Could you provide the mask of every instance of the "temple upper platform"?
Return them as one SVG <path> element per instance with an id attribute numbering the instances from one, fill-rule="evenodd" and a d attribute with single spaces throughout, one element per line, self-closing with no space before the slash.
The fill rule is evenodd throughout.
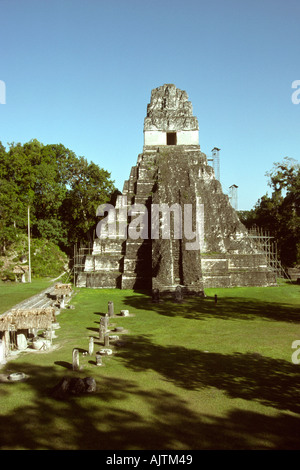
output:
<path id="1" fill-rule="evenodd" d="M 147 115 L 144 121 L 144 147 L 154 146 L 156 147 L 170 145 L 188 145 L 199 146 L 199 127 L 197 118 L 193 116 L 192 103 L 188 100 L 188 96 L 186 92 L 179 89 L 173 84 L 166 84 L 151 91 L 151 100 L 147 107 Z"/>

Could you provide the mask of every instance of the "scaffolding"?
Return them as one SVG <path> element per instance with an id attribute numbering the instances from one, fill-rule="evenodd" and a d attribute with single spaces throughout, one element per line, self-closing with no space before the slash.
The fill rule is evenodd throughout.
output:
<path id="1" fill-rule="evenodd" d="M 282 265 L 279 259 L 278 255 L 277 244 L 273 236 L 270 235 L 270 232 L 266 231 L 254 225 L 248 232 L 250 238 L 253 242 L 257 249 L 261 252 L 266 254 L 267 264 L 269 268 L 275 272 L 277 277 L 282 278 L 290 279 L 290 277 Z"/>
<path id="2" fill-rule="evenodd" d="M 93 243 L 88 243 L 84 246 L 80 243 L 78 246 L 77 242 L 74 246 L 73 265 L 72 269 L 74 278 L 74 286 L 75 284 L 76 286 L 79 273 L 83 272 L 84 271 L 86 256 L 91 255 L 93 250 Z"/>

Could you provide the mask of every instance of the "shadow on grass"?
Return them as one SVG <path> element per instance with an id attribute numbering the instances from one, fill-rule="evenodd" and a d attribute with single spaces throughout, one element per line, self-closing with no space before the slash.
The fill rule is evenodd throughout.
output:
<path id="1" fill-rule="evenodd" d="M 155 343 L 150 335 L 128 336 L 116 355 L 123 367 L 124 377 L 127 369 L 136 373 L 137 381 L 121 378 L 104 376 L 91 358 L 89 373 L 97 380 L 97 390 L 95 394 L 72 398 L 59 402 L 51 398 L 50 391 L 61 379 L 63 375 L 81 377 L 86 375 L 84 370 L 76 373 L 71 370 L 71 364 L 64 361 L 57 361 L 54 366 L 39 366 L 20 361 L 9 363 L 1 372 L 10 369 L 9 373 L 21 371 L 28 375 L 29 379 L 22 383 L 0 383 L 0 392 L 3 403 L 0 420 L 0 449 L 83 449 L 105 450 L 240 449 L 300 449 L 300 404 L 298 399 L 300 386 L 300 367 L 286 361 L 252 354 L 232 354 L 210 353 L 178 346 L 163 346 Z M 127 305 L 135 308 L 155 311 L 163 315 L 200 319 L 206 319 L 212 317 L 248 319 L 260 317 L 272 320 L 299 321 L 295 310 L 281 305 L 233 298 L 220 299 L 216 307 L 213 299 L 190 299 L 183 304 L 165 303 L 153 305 L 149 297 L 137 295 L 125 298 Z M 162 390 L 163 386 L 147 389 L 139 373 L 154 370 L 163 381 L 169 382 L 177 388 L 178 393 Z M 185 392 L 194 392 L 195 399 L 210 400 L 210 409 L 216 404 L 216 415 L 196 412 L 201 408 L 205 410 L 205 404 L 194 409 Z M 234 398 L 251 402 L 252 411 L 236 409 Z M 269 407 L 270 414 L 253 411 L 255 403 Z M 10 413 L 6 411 L 5 400 L 16 401 Z M 217 403 L 213 395 L 216 390 L 220 391 Z M 27 401 L 21 400 L 24 392 Z M 206 394 L 196 393 L 207 390 Z"/>
<path id="2" fill-rule="evenodd" d="M 1 449 L 78 449 L 113 450 L 202 449 L 295 449 L 299 447 L 300 417 L 281 412 L 276 416 L 269 416 L 251 411 L 243 411 L 233 408 L 221 417 L 196 413 L 183 398 L 160 389 L 150 390 L 141 389 L 137 383 L 129 380 L 101 377 L 97 377 L 98 391 L 91 396 L 75 397 L 63 402 L 58 402 L 50 398 L 49 391 L 62 377 L 55 368 L 33 366 L 25 363 L 17 364 L 29 377 L 25 387 L 30 387 L 33 399 L 25 406 L 16 404 L 13 413 L 7 415 L 3 409 L 0 423 Z M 242 373 L 242 358 L 232 358 L 223 364 L 219 378 L 205 378 L 205 374 L 211 371 L 211 358 L 203 357 L 204 365 L 197 374 L 198 382 L 202 376 L 202 384 L 221 386 L 235 395 L 239 395 L 230 365 L 235 366 L 235 370 Z M 245 382 L 240 390 L 248 391 L 248 398 L 255 396 L 257 391 L 263 392 L 265 385 L 257 383 L 261 380 L 262 369 L 258 374 L 258 379 L 255 384 L 254 372 L 247 374 L 243 366 Z M 127 401 L 135 398 L 144 401 L 151 413 L 147 417 L 133 406 L 129 408 Z M 284 392 L 287 399 L 288 390 L 283 390 L 285 379 L 279 379 L 279 386 L 277 391 L 267 393 L 268 401 L 279 402 L 279 393 Z M 170 380 L 169 362 L 163 355 L 161 373 Z M 151 350 L 152 360 L 154 351 L 149 341 L 140 338 L 139 345 Z M 24 384 L 7 384 L 7 388 L 19 387 L 20 394 L 24 388 Z M 190 378 L 195 372 L 194 363 L 190 366 L 187 362 Z M 251 365 L 251 361 L 247 356 L 244 365 Z M 181 367 L 180 376 L 184 373 Z M 173 363 L 171 369 L 176 370 Z M 163 351 L 157 350 L 155 354 Z"/>
<path id="3" fill-rule="evenodd" d="M 172 317 L 179 316 L 192 319 L 205 320 L 212 317 L 216 317 L 222 319 L 228 319 L 251 320 L 259 317 L 265 320 L 291 322 L 300 323 L 300 307 L 273 302 L 269 302 L 256 299 L 252 299 L 239 297 L 224 297 L 218 296 L 218 300 L 216 305 L 214 297 L 200 298 L 202 297 L 185 298 L 182 304 L 175 303 L 171 300 L 164 300 L 160 303 L 153 303 L 149 296 L 139 294 L 125 297 L 126 305 L 138 309 L 154 311 L 159 314 Z"/>
<path id="4" fill-rule="evenodd" d="M 66 361 L 55 361 L 54 364 L 57 365 L 58 365 L 66 369 L 71 370 L 72 370 L 72 363 L 70 363 Z"/>
<path id="5" fill-rule="evenodd" d="M 99 333 L 99 326 L 98 328 L 92 327 L 87 327 L 86 329 L 92 332 L 100 334 Z"/>
<path id="6" fill-rule="evenodd" d="M 153 343 L 149 335 L 130 337 L 118 354 L 125 366 L 139 372 L 151 369 L 157 372 L 165 379 L 184 389 L 197 391 L 209 387 L 214 387 L 225 392 L 230 398 L 241 398 L 247 400 L 254 400 L 264 405 L 271 406 L 281 410 L 290 411 L 300 414 L 300 404 L 298 397 L 300 386 L 300 367 L 284 360 L 275 359 L 251 353 L 244 354 L 238 353 L 228 355 L 189 349 L 179 346 L 163 346 Z"/>

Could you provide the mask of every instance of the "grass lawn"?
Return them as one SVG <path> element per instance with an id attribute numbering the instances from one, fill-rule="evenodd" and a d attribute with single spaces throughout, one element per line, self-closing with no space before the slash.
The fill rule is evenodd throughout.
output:
<path id="1" fill-rule="evenodd" d="M 278 287 L 255 288 L 208 289 L 206 299 L 188 299 L 182 305 L 168 301 L 154 305 L 146 294 L 134 291 L 78 289 L 71 302 L 76 308 L 63 310 L 57 318 L 61 328 L 56 331 L 57 339 L 53 340 L 54 349 L 50 352 L 24 352 L 8 362 L 0 371 L 7 375 L 13 372 L 24 372 L 29 376 L 25 382 L 0 383 L 1 408 L 0 429 L 0 449 L 83 449 L 128 450 L 267 449 L 298 449 L 300 445 L 300 366 L 292 362 L 292 341 L 300 339 L 300 286 L 282 283 Z M 106 313 L 108 300 L 113 300 L 116 314 L 110 321 L 110 327 L 121 326 L 125 327 L 122 347 L 113 347 L 114 354 L 103 359 L 103 366 L 97 368 L 94 355 L 80 356 L 81 372 L 72 372 L 72 348 L 77 347 L 81 352 L 88 349 L 89 336 L 94 336 L 95 352 L 101 348 L 98 335 L 100 317 Z M 51 397 L 50 390 L 63 376 L 94 377 L 97 382 L 97 393 L 58 401 Z M 131 317 L 119 317 L 120 309 L 130 310 Z M 214 294 L 218 294 L 218 303 L 214 303 Z"/>
<path id="2" fill-rule="evenodd" d="M 27 283 L 5 282 L 0 281 L 0 314 L 4 313 L 18 303 L 42 291 L 50 286 L 54 282 L 49 279 L 42 278 L 40 279 L 32 279 L 32 283 Z"/>

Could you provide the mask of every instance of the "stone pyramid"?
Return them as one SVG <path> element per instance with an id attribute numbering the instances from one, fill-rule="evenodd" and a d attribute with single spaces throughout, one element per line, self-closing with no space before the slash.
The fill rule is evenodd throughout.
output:
<path id="1" fill-rule="evenodd" d="M 198 120 L 193 114 L 191 103 L 186 92 L 179 89 L 172 84 L 166 84 L 153 90 L 144 123 L 144 152 L 138 156 L 137 163 L 131 170 L 129 179 L 124 183 L 122 195 L 118 197 L 113 218 L 107 220 L 107 226 L 122 226 L 122 230 L 102 232 L 94 242 L 93 253 L 85 258 L 84 270 L 77 276 L 77 285 L 98 288 L 109 288 L 158 290 L 162 293 L 173 292 L 178 285 L 188 294 L 202 294 L 207 287 L 262 286 L 274 285 L 276 281 L 275 273 L 267 264 L 266 254 L 258 250 L 231 205 L 228 196 L 223 193 L 220 182 L 216 179 L 213 168 L 208 163 L 208 158 L 200 149 Z"/>

